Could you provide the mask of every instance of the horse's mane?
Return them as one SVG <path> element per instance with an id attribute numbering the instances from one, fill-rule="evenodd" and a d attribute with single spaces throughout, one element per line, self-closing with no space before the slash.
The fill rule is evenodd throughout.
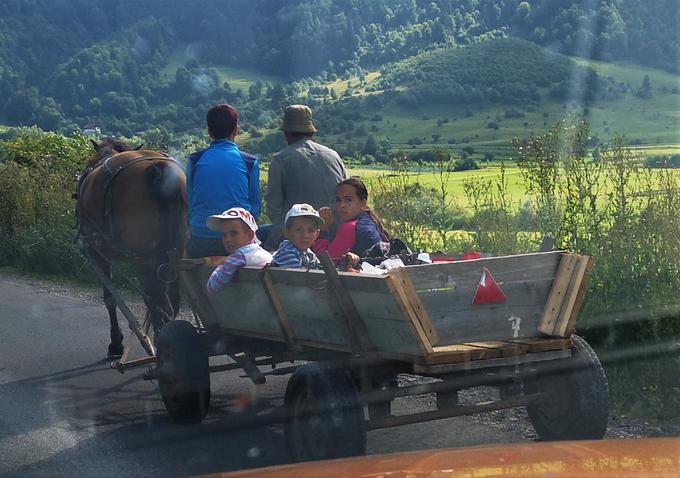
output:
<path id="1" fill-rule="evenodd" d="M 106 137 L 98 144 L 93 141 L 92 142 L 95 149 L 95 154 L 86 167 L 90 168 L 98 164 L 106 158 L 121 152 L 135 150 L 132 146 L 125 142 L 110 137 Z"/>

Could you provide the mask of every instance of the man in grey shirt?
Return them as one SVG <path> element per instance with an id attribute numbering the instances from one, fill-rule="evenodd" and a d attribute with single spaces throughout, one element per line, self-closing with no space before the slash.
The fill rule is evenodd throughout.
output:
<path id="1" fill-rule="evenodd" d="M 291 105 L 285 109 L 283 122 L 281 129 L 285 135 L 288 146 L 274 155 L 268 173 L 268 188 L 265 196 L 267 213 L 272 223 L 271 229 L 268 233 L 263 245 L 266 249 L 275 250 L 281 237 L 283 219 L 293 204 L 306 203 L 318 209 L 324 206 L 333 206 L 335 202 L 335 189 L 337 184 L 348 177 L 342 160 L 336 151 L 312 141 L 316 129 L 312 121 L 312 113 L 310 108 L 304 105 Z"/>

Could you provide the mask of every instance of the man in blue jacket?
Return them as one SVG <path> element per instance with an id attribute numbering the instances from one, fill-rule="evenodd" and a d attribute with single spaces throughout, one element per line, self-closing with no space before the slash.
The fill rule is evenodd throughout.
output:
<path id="1" fill-rule="evenodd" d="M 259 163 L 255 157 L 240 151 L 234 141 L 238 131 L 238 111 L 230 105 L 220 103 L 209 110 L 206 117 L 209 135 L 212 141 L 209 148 L 192 154 L 187 164 L 187 189 L 189 205 L 189 216 L 190 236 L 186 249 L 186 257 L 193 258 L 207 256 L 224 256 L 228 255 L 221 242 L 219 233 L 208 228 L 206 221 L 209 216 L 219 214 L 231 208 L 240 207 L 249 211 L 258 220 L 262 208 L 259 184 Z"/>

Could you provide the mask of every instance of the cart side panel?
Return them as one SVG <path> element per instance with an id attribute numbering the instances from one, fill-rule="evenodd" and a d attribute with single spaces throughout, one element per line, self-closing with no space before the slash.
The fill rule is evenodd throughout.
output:
<path id="1" fill-rule="evenodd" d="M 340 273 L 343 284 L 348 291 L 357 310 L 365 325 L 371 343 L 378 351 L 383 352 L 393 357 L 422 357 L 431 352 L 431 345 L 422 331 L 417 330 L 420 324 L 417 324 L 412 312 L 405 311 L 406 301 L 401 300 L 386 276 L 379 276 L 361 275 L 353 273 Z"/>
<path id="2" fill-rule="evenodd" d="M 270 269 L 271 278 L 293 332 L 295 339 L 309 345 L 328 349 L 349 351 L 349 337 L 347 329 L 326 290 L 325 276 L 323 272 L 291 269 Z"/>
<path id="3" fill-rule="evenodd" d="M 295 335 L 295 339 L 308 345 L 337 350 L 351 351 L 351 338 L 344 318 L 333 294 L 329 292 L 325 274 L 321 271 L 308 271 L 288 269 L 270 269 L 270 274 Z M 420 357 L 425 355 L 422 344 L 419 344 L 397 298 L 390 289 L 386 277 L 374 276 L 364 276 L 348 273 L 340 273 L 342 282 L 347 290 L 356 309 L 367 330 L 369 341 L 379 352 L 391 357 Z"/>
<path id="4" fill-rule="evenodd" d="M 563 252 L 552 252 L 488 258 L 469 261 L 406 267 L 408 274 L 439 336 L 439 346 L 468 342 L 537 337 L 546 302 Z M 507 297 L 505 303 L 474 305 L 473 301 L 485 267 Z M 518 323 L 519 318 L 519 330 L 512 325 Z"/>
<path id="5" fill-rule="evenodd" d="M 260 271 L 243 269 L 238 272 L 238 277 L 223 292 L 213 295 L 208 295 L 205 289 L 205 285 L 214 267 L 207 266 L 184 272 L 185 284 L 199 305 L 198 312 L 203 322 L 207 325 L 215 325 L 231 331 L 243 331 L 247 335 L 283 340 L 283 336 L 273 308 L 262 284 Z M 209 312 L 208 317 L 203 317 L 206 310 L 214 311 L 214 315 Z"/>
<path id="6" fill-rule="evenodd" d="M 192 268 L 190 269 L 180 270 L 180 277 L 184 288 L 188 295 L 193 308 L 200 318 L 201 322 L 206 326 L 215 326 L 217 323 L 217 315 L 210 304 L 206 297 L 205 283 L 202 279 L 199 268 Z"/>

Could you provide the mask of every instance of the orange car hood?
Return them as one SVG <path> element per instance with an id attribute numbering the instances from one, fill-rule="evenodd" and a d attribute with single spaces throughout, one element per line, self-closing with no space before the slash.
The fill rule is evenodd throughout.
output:
<path id="1" fill-rule="evenodd" d="M 661 439 L 582 441 L 520 444 L 392 454 L 280 466 L 214 475 L 209 477 L 234 478 L 316 478 L 320 477 L 385 478 L 508 478 L 512 477 L 579 478 L 641 477 L 680 477 L 680 438 Z"/>

